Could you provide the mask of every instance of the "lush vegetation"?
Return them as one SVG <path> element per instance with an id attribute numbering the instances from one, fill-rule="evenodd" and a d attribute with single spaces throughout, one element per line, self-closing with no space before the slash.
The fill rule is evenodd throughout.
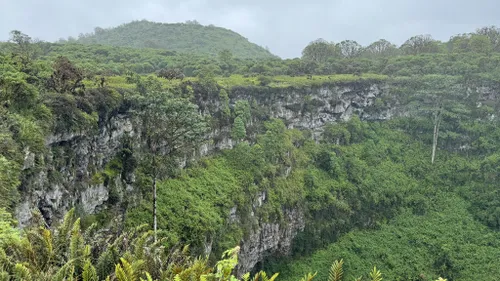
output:
<path id="1" fill-rule="evenodd" d="M 231 281 L 247 281 L 251 280 L 274 281 L 280 274 L 268 275 L 263 270 L 251 276 L 249 272 L 244 274 L 240 278 L 234 277 L 233 272 L 238 262 L 239 247 L 228 250 L 223 253 L 222 258 L 213 267 L 209 265 L 207 258 L 192 258 L 189 253 L 189 247 L 175 248 L 169 251 L 162 244 L 166 241 L 154 241 L 151 233 L 138 228 L 123 233 L 117 236 L 96 230 L 94 225 L 83 232 L 80 225 L 80 219 L 75 217 L 73 209 L 68 213 L 59 227 L 54 230 L 46 229 L 40 221 L 25 231 L 23 236 L 13 227 L 15 223 L 10 216 L 4 209 L 0 209 L 0 216 L 2 220 L 0 226 L 0 279 L 5 280 L 21 280 L 26 281 L 39 280 L 48 281 L 77 280 L 90 281 L 109 280 L 126 281 L 180 280 L 203 281 L 208 280 Z M 343 268 L 344 260 L 337 260 L 331 266 L 328 281 L 342 281 L 344 276 Z M 375 267 L 368 274 L 371 281 L 382 281 L 382 272 Z M 300 280 L 309 281 L 314 279 L 316 274 L 308 273 Z M 440 277 L 437 281 L 447 281 Z M 354 279 L 360 281 L 362 277 Z"/>
<path id="2" fill-rule="evenodd" d="M 189 21 L 185 23 L 173 24 L 166 24 L 143 21 L 136 21 L 113 28 L 105 29 L 97 27 L 92 34 L 81 34 L 78 39 L 70 38 L 66 41 L 94 45 L 98 44 L 123 47 L 165 49 L 170 51 L 186 53 L 196 53 L 208 55 L 215 55 L 224 50 L 228 50 L 237 57 L 242 58 L 272 58 L 273 56 L 269 51 L 257 45 L 250 42 L 245 38 L 238 34 L 230 30 L 213 26 L 204 26 L 194 21 Z"/>
<path id="3" fill-rule="evenodd" d="M 11 42 L 0 45 L 0 186 L 1 194 L 0 249 L 1 277 L 5 280 L 101 280 L 109 276 L 118 280 L 209 280 L 229 280 L 237 258 L 233 252 L 215 264 L 224 251 L 234 247 L 262 222 L 287 222 L 287 212 L 298 210 L 305 215 L 305 229 L 294 239 L 292 255 L 284 264 L 281 257 L 270 256 L 257 268 L 279 273 L 286 281 L 319 269 L 318 278 L 326 279 L 332 260 L 338 273 L 343 263 L 347 278 L 363 276 L 379 281 L 378 270 L 369 268 L 375 264 L 387 280 L 435 280 L 440 276 L 453 280 L 495 280 L 498 275 L 500 215 L 500 194 L 497 187 L 499 161 L 498 89 L 500 31 L 489 27 L 472 34 L 456 36 L 444 44 L 426 36 L 414 36 L 399 48 L 383 40 L 364 47 L 350 40 L 336 44 L 319 40 L 305 47 L 302 59 L 246 59 L 235 51 L 184 49 L 198 54 L 190 55 L 150 48 L 142 50 L 122 40 L 128 27 L 146 28 L 166 26 L 138 21 L 113 30 L 96 30 L 96 34 L 79 39 L 90 44 L 105 35 L 124 48 L 73 43 L 55 44 L 34 41 L 25 34 L 13 31 Z M 354 116 L 351 120 L 325 125 L 321 139 L 313 140 L 311 132 L 288 128 L 282 120 L 274 119 L 257 100 L 276 94 L 299 92 L 305 96 L 317 87 L 362 86 L 379 85 L 390 89 L 390 95 L 377 98 L 369 111 L 381 111 L 400 104 L 405 113 L 383 122 L 365 122 Z M 53 183 L 67 172 L 85 182 L 105 185 L 111 193 L 103 211 L 78 220 L 72 211 L 62 223 L 45 219 L 43 213 L 36 216 L 32 227 L 20 233 L 8 214 L 19 202 L 20 195 L 30 192 L 32 177 L 44 169 Z M 102 167 L 90 167 L 87 176 L 71 170 L 75 161 L 68 146 L 45 146 L 48 136 L 68 133 L 93 134 L 118 115 L 129 115 L 138 129 L 136 138 L 124 139 L 116 156 Z M 200 144 L 209 145 L 208 132 L 223 132 L 236 143 L 235 148 L 201 158 L 194 152 Z M 132 190 L 119 189 L 116 180 L 132 185 Z M 206 244 L 211 245 L 210 257 L 195 259 L 189 256 L 206 256 Z M 189 243 L 191 255 L 176 249 Z M 193 30 L 204 28 L 192 23 L 182 25 Z M 312 105 L 306 104 L 298 109 L 305 115 Z M 276 278 L 258 274 L 263 281 Z M 307 274 L 303 280 L 311 280 L 314 274 Z M 235 101 L 237 95 L 249 97 Z M 208 58 L 204 53 L 217 54 Z"/>

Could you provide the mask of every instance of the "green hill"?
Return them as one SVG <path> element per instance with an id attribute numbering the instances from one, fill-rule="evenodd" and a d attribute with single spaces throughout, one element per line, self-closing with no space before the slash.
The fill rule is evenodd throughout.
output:
<path id="1" fill-rule="evenodd" d="M 245 38 L 239 34 L 230 30 L 213 26 L 204 26 L 195 22 L 169 24 L 163 23 L 158 23 L 141 20 L 121 25 L 117 27 L 108 29 L 96 28 L 94 32 L 79 37 L 76 42 L 86 44 L 97 44 L 138 48 L 147 48 L 166 49 L 172 51 L 193 53 L 215 55 L 225 49 L 230 50 L 234 56 L 241 58 L 270 58 L 275 56 L 262 47 L 250 42 Z"/>

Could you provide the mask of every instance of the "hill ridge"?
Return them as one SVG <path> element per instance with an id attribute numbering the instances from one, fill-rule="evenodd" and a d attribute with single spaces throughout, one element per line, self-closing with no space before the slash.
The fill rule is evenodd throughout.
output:
<path id="1" fill-rule="evenodd" d="M 165 49 L 171 51 L 209 55 L 216 55 L 227 48 L 235 57 L 242 58 L 271 58 L 276 56 L 264 48 L 254 43 L 250 42 L 247 38 L 232 30 L 225 28 L 212 25 L 202 25 L 195 21 L 188 21 L 184 23 L 168 23 L 156 22 L 145 20 L 138 20 L 122 24 L 118 26 L 104 29 L 97 26 L 92 33 L 84 34 L 80 35 L 78 39 L 70 39 L 67 41 L 85 44 L 98 44 L 124 47 L 143 48 Z"/>

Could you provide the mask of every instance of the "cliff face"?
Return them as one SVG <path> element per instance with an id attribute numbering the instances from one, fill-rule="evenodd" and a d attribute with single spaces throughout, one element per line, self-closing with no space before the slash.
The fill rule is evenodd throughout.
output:
<path id="1" fill-rule="evenodd" d="M 127 192 L 133 190 L 134 176 L 132 172 L 126 175 L 112 175 L 104 181 L 95 179 L 96 173 L 105 170 L 110 163 L 123 149 L 123 141 L 126 137 L 134 146 L 140 146 L 144 143 L 140 138 L 141 125 L 132 116 L 130 112 L 122 112 L 101 123 L 96 131 L 47 136 L 46 140 L 47 152 L 43 157 L 44 164 L 42 168 L 37 168 L 34 160 L 36 156 L 27 150 L 25 155 L 24 180 L 21 187 L 22 199 L 16 210 L 17 219 L 21 225 L 29 224 L 32 211 L 38 208 L 48 223 L 59 220 L 70 208 L 75 207 L 81 214 L 92 214 L 120 203 Z M 310 129 L 318 136 L 324 123 L 350 119 L 355 114 L 366 120 L 381 120 L 390 118 L 396 111 L 396 107 L 380 104 L 380 99 L 388 96 L 388 87 L 378 84 L 354 83 L 350 85 L 298 89 L 272 88 L 234 88 L 230 94 L 230 105 L 234 105 L 238 100 L 247 100 L 259 108 L 260 113 L 253 115 L 252 123 L 256 124 L 272 118 L 282 118 L 289 128 Z M 292 241 L 296 234 L 304 228 L 305 222 L 303 214 L 298 210 L 284 210 L 285 218 L 283 222 L 260 222 L 248 237 L 242 241 L 240 259 L 239 271 L 244 272 L 250 270 L 267 255 L 286 255 L 290 252 Z M 234 144 L 230 137 L 230 126 L 215 128 L 208 136 L 211 140 L 199 148 L 199 155 L 205 155 L 219 149 L 231 148 Z M 197 104 L 205 114 L 215 115 L 220 106 L 220 101 L 201 101 Z"/>
<path id="2" fill-rule="evenodd" d="M 279 223 L 275 222 L 271 223 L 261 223 L 257 229 L 253 231 L 248 237 L 241 242 L 241 247 L 239 257 L 239 261 L 237 269 L 238 274 L 243 274 L 252 270 L 258 262 L 262 261 L 266 257 L 271 255 L 278 256 L 286 256 L 291 254 L 292 244 L 293 240 L 299 231 L 304 230 L 305 224 L 304 214 L 299 209 L 284 210 L 285 223 Z"/>
<path id="3" fill-rule="evenodd" d="M 26 152 L 24 170 L 27 176 L 21 187 L 23 197 L 16 211 L 17 217 L 20 225 L 28 224 L 33 210 L 38 208 L 48 223 L 60 219 L 70 208 L 78 206 L 84 214 L 91 214 L 100 210 L 109 198 L 110 189 L 103 182 L 97 183 L 92 181 L 93 174 L 103 169 L 106 165 L 122 148 L 122 140 L 125 135 L 134 137 L 132 122 L 128 115 L 118 115 L 111 118 L 107 123 L 100 126 L 98 131 L 92 132 L 69 133 L 60 135 L 51 135 L 46 138 L 47 153 L 43 157 L 45 164 L 41 170 L 35 168 L 34 157 L 30 152 Z M 115 179 L 121 190 L 132 187 L 127 183 L 122 182 L 119 177 Z"/>
<path id="4" fill-rule="evenodd" d="M 268 117 L 281 118 L 290 128 L 307 129 L 315 131 L 321 131 L 322 126 L 326 123 L 349 119 L 354 115 L 358 115 L 361 119 L 368 120 L 383 120 L 388 119 L 394 114 L 395 108 L 388 106 L 376 105 L 376 100 L 381 101 L 380 97 L 390 97 L 389 92 L 389 88 L 385 84 L 365 83 L 351 83 L 353 84 L 338 86 L 326 86 L 310 88 L 296 89 L 271 89 L 267 88 L 250 90 L 246 88 L 234 89 L 232 93 L 233 100 L 245 99 L 251 101 L 255 100 L 258 104 L 263 107 L 264 111 Z"/>

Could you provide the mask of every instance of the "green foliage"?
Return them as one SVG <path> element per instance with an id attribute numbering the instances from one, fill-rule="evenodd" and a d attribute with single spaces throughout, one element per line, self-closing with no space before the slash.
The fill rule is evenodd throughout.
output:
<path id="1" fill-rule="evenodd" d="M 138 48 L 149 48 L 164 49 L 176 52 L 186 52 L 211 55 L 216 55 L 220 52 L 226 50 L 230 51 L 234 56 L 244 58 L 271 58 L 273 55 L 261 47 L 249 42 L 247 39 L 232 31 L 219 27 L 188 23 L 180 24 L 166 24 L 144 21 L 136 21 L 113 28 L 109 29 L 100 29 L 93 33 L 82 36 L 75 42 L 87 44 L 96 44 L 118 46 L 124 46 Z"/>
<path id="2" fill-rule="evenodd" d="M 328 280 L 329 281 L 341 281 L 343 277 L 343 267 L 344 261 L 341 259 L 340 261 L 336 260 L 332 265 L 330 269 Z"/>
<path id="3" fill-rule="evenodd" d="M 18 230 L 14 228 L 16 223 L 13 219 L 11 215 L 4 209 L 0 207 L 0 248 L 4 249 L 12 245 L 16 245 L 20 243 L 20 234 Z"/>
<path id="4" fill-rule="evenodd" d="M 193 259 L 185 253 L 168 248 L 177 243 L 191 244 L 194 255 L 205 255 L 205 245 L 212 245 L 214 256 L 238 244 L 259 224 L 271 222 L 286 223 L 291 211 L 304 213 L 305 227 L 292 244 L 294 262 L 283 270 L 284 279 L 295 278 L 309 271 L 309 263 L 320 270 L 317 277 L 340 280 L 342 275 L 380 280 L 379 266 L 387 280 L 434 280 L 439 274 L 451 280 L 494 280 L 497 270 L 500 193 L 497 186 L 498 178 L 500 132 L 496 115 L 499 105 L 495 96 L 500 80 L 500 33 L 496 27 L 483 28 L 474 33 L 457 36 L 444 43 L 422 35 L 410 38 L 399 48 L 382 39 L 364 48 L 350 39 L 337 44 L 317 40 L 305 48 L 302 59 L 281 60 L 260 52 L 253 54 L 243 38 L 224 39 L 201 46 L 204 37 L 197 33 L 223 30 L 194 24 L 162 25 L 142 21 L 107 30 L 97 29 L 94 35 L 82 36 L 80 42 L 114 44 L 150 48 L 142 50 L 96 45 L 35 43 L 25 34 L 14 32 L 12 42 L 0 44 L 0 88 L 0 207 L 11 211 L 19 197 L 18 186 L 45 165 L 48 136 L 65 134 L 77 136 L 91 135 L 114 117 L 134 113 L 135 129 L 145 144 L 127 143 L 101 172 L 90 166 L 93 183 L 105 183 L 119 176 L 136 187 L 134 196 L 121 204 L 126 215 L 126 229 L 110 230 L 121 235 L 85 236 L 72 211 L 55 231 L 37 225 L 20 234 L 9 216 L 2 209 L 0 216 L 1 278 L 8 276 L 26 280 L 101 280 L 108 276 L 124 280 L 233 280 L 232 270 L 237 260 L 234 252 L 225 256 L 216 269 L 210 269 L 208 257 Z M 270 101 L 275 97 L 287 97 L 292 93 L 303 95 L 302 114 L 314 114 L 311 92 L 320 89 L 353 89 L 349 94 L 388 89 L 374 100 L 375 106 L 363 112 L 363 118 L 386 109 L 403 110 L 403 116 L 384 122 L 365 122 L 355 115 L 349 120 L 326 125 L 319 144 L 310 139 L 310 132 L 290 131 L 282 120 L 272 119 L 255 101 Z M 231 150 L 197 161 L 190 159 L 206 135 L 209 120 L 213 129 L 223 131 L 232 127 L 231 136 L 240 142 Z M 158 29 L 180 29 L 188 32 L 176 36 L 203 38 L 186 49 L 199 54 L 184 54 L 151 48 L 164 48 L 168 43 L 180 48 L 188 41 L 163 40 L 170 37 L 159 31 L 147 41 L 131 36 L 129 32 L 145 36 Z M 158 177 L 159 240 L 155 243 L 151 233 L 132 228 L 151 220 L 150 187 Z M 66 155 L 73 160 L 69 145 L 63 153 L 60 146 L 53 144 L 50 150 L 55 158 L 48 176 L 52 181 L 60 178 Z M 110 186 L 108 204 L 111 208 L 119 202 L 118 192 Z M 106 224 L 114 214 L 107 210 L 95 217 Z M 438 151 L 434 166 L 428 160 L 433 143 Z M 271 281 L 277 277 L 258 273 L 253 280 Z M 168 80 L 152 75 L 161 70 L 171 78 L 185 78 Z M 329 267 L 332 258 L 345 258 L 344 274 L 341 261 Z M 245 42 L 245 46 L 226 50 L 235 41 Z M 329 106 L 336 107 L 340 101 L 332 96 Z M 179 171 L 179 162 L 186 162 L 186 170 Z M 207 121 L 200 112 L 214 114 Z M 269 265 L 274 268 L 274 257 L 269 257 Z M 311 280 L 315 275 L 307 274 L 303 280 Z M 223 42 L 224 49 L 212 47 Z M 267 59 L 240 59 L 263 56 Z"/>
<path id="5" fill-rule="evenodd" d="M 16 203 L 18 198 L 17 187 L 20 183 L 19 179 L 20 173 L 19 165 L 16 162 L 10 161 L 0 154 L 0 191 L 2 195 L 0 202 L 0 208 L 10 208 Z"/>
<path id="6" fill-rule="evenodd" d="M 383 270 L 386 280 L 409 280 L 423 276 L 434 279 L 439 275 L 455 280 L 495 280 L 498 269 L 491 261 L 491 257 L 499 256 L 498 239 L 498 234 L 490 231 L 477 222 L 473 218 L 467 211 L 467 203 L 455 195 L 437 192 L 432 198 L 432 205 L 426 215 L 420 216 L 405 212 L 389 223 L 374 231 L 356 231 L 347 235 L 324 250 L 319 251 L 309 257 L 299 259 L 291 264 L 278 268 L 282 273 L 283 280 L 292 280 L 298 275 L 312 267 L 323 269 L 317 273 L 320 278 L 324 278 L 328 275 L 327 264 L 329 259 L 342 257 L 346 261 L 345 265 L 347 276 L 357 277 L 368 271 L 367 265 L 376 263 Z"/>
<path id="7" fill-rule="evenodd" d="M 173 97 L 171 93 L 165 92 L 147 92 L 145 95 L 137 97 L 137 114 L 141 121 L 143 139 L 146 140 L 149 152 L 155 155 L 164 155 L 169 158 L 174 158 L 184 155 L 184 153 L 193 150 L 202 139 L 207 128 L 204 117 L 199 113 L 196 105 L 183 98 Z M 159 175 L 157 163 L 151 164 L 155 170 L 152 171 L 155 177 Z M 175 167 L 165 167 L 170 170 Z"/>
<path id="8" fill-rule="evenodd" d="M 231 233 L 225 227 L 224 222 L 230 208 L 234 206 L 240 196 L 240 190 L 237 180 L 226 162 L 221 159 L 208 160 L 202 165 L 206 168 L 199 167 L 189 170 L 178 178 L 169 180 L 159 183 L 158 192 L 158 223 L 160 229 L 168 230 L 173 239 L 181 239 L 181 241 L 194 247 L 199 247 L 207 239 L 214 239 L 219 234 L 218 243 L 224 243 L 224 235 L 235 244 L 240 237 L 231 238 Z M 127 217 L 129 225 L 138 225 L 150 220 L 151 209 L 148 204 L 129 210 Z"/>
<path id="9" fill-rule="evenodd" d="M 306 60 L 310 60 L 315 62 L 320 63 L 324 62 L 333 57 L 337 54 L 337 50 L 335 44 L 327 42 L 323 39 L 319 39 L 312 42 L 307 46 L 306 46 L 302 52 L 302 58 Z"/>
<path id="10" fill-rule="evenodd" d="M 244 120 L 239 116 L 235 118 L 233 126 L 231 133 L 232 138 L 236 140 L 241 140 L 245 138 L 246 136 L 246 130 Z"/>

